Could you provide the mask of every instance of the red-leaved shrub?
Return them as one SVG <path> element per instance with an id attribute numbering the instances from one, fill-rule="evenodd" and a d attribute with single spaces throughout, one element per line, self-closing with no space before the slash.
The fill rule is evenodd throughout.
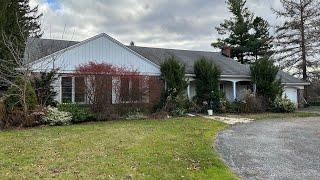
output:
<path id="1" fill-rule="evenodd" d="M 153 103 L 156 103 L 156 98 L 152 94 L 152 89 L 160 89 L 160 84 L 155 77 L 141 74 L 135 70 L 124 68 L 119 68 L 109 64 L 90 62 L 87 64 L 80 65 L 77 69 L 74 75 L 79 77 L 80 76 L 85 78 L 84 88 L 86 93 L 86 102 L 98 120 L 113 119 L 124 116 L 130 112 L 146 111 L 152 109 Z M 159 92 L 159 98 L 160 96 L 160 90 Z"/>

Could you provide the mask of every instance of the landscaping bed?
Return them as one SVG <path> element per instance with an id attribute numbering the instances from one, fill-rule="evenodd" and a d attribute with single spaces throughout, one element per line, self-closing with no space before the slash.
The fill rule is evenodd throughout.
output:
<path id="1" fill-rule="evenodd" d="M 0 173 L 3 178 L 12 179 L 55 178 L 60 178 L 64 179 L 77 178 L 90 179 L 94 178 L 137 179 L 236 179 L 236 177 L 220 159 L 217 153 L 212 147 L 212 143 L 218 132 L 227 127 L 226 124 L 211 120 L 202 118 L 176 118 L 165 120 L 124 120 L 56 127 L 48 127 L 28 129 L 19 131 L 15 130 L 0 132 Z"/>

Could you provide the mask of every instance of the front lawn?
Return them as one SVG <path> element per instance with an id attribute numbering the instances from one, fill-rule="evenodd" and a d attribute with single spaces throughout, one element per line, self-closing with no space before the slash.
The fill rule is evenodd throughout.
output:
<path id="1" fill-rule="evenodd" d="M 184 178 L 189 179 L 236 179 L 236 176 L 225 166 L 212 146 L 215 137 L 219 131 L 227 127 L 227 125 L 216 121 L 200 118 L 178 118 L 167 120 L 155 120 L 115 121 L 59 127 L 49 127 L 29 129 L 20 131 L 16 130 L 0 132 L 0 173 L 2 178 L 13 179 L 51 178 L 74 179 L 110 178 L 119 179 L 180 179 Z"/>

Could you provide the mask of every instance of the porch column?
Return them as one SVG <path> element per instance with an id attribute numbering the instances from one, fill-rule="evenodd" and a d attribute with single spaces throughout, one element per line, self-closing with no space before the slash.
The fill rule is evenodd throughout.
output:
<path id="1" fill-rule="evenodd" d="M 236 85 L 237 81 L 233 81 L 233 99 L 236 100 L 237 98 L 237 90 Z"/>
<path id="2" fill-rule="evenodd" d="M 257 89 L 256 84 L 253 84 L 253 93 L 256 94 Z"/>

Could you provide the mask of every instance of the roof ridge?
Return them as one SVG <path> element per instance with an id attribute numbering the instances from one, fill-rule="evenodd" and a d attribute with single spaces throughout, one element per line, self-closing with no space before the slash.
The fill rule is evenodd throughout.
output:
<path id="1" fill-rule="evenodd" d="M 82 41 L 67 40 L 59 39 L 55 39 L 43 38 L 39 37 L 41 38 L 33 37 L 29 37 L 34 39 L 45 40 L 58 41 L 71 42 L 77 42 L 78 43 Z"/>
<path id="2" fill-rule="evenodd" d="M 143 48 L 156 49 L 171 50 L 182 51 L 197 52 L 214 53 L 221 53 L 219 52 L 212 51 L 198 50 L 183 49 L 167 48 L 155 47 L 139 46 L 135 46 L 125 45 L 130 48 L 131 47 Z M 57 41 L 72 42 L 79 43 L 83 41 L 68 40 L 58 39 L 51 38 L 53 39 L 47 38 L 37 38 L 33 37 L 35 39 L 46 40 Z M 103 34 L 105 33 L 100 33 Z"/>
<path id="3" fill-rule="evenodd" d="M 195 52 L 199 52 L 214 53 L 221 53 L 219 52 L 210 51 L 200 50 L 196 50 L 180 49 L 168 48 L 154 47 L 138 46 L 132 46 L 128 45 L 126 46 L 130 48 L 131 47 L 143 48 L 156 49 L 170 50 L 183 51 Z"/>

